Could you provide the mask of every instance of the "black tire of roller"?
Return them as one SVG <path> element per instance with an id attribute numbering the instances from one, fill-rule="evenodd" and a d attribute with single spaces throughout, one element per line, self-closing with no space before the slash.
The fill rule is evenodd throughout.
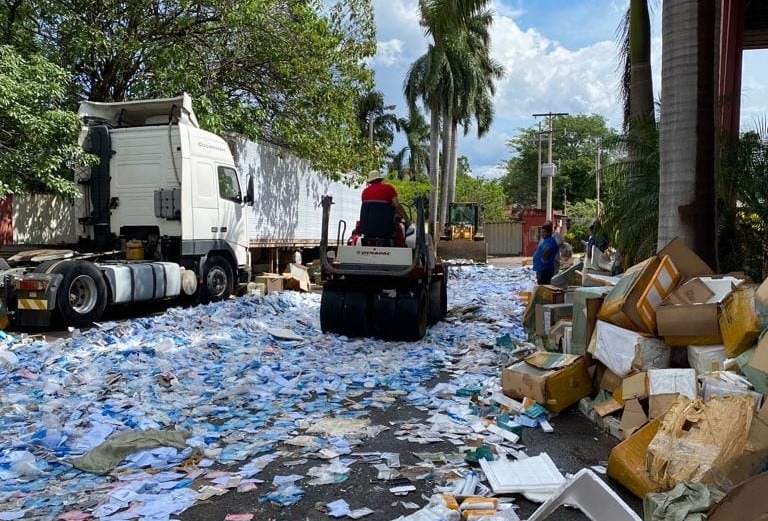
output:
<path id="1" fill-rule="evenodd" d="M 368 336 L 370 332 L 369 323 L 369 298 L 367 293 L 360 291 L 347 291 L 328 288 L 323 293 L 321 300 L 321 328 L 323 332 L 330 332 L 350 337 L 361 337 Z"/>
<path id="2" fill-rule="evenodd" d="M 414 341 L 422 339 L 426 333 L 428 324 L 429 306 L 429 300 L 427 292 L 425 288 L 421 287 L 414 291 L 410 297 L 399 295 L 396 301 L 396 305 L 395 320 L 389 324 L 390 329 L 392 333 L 391 339 L 395 340 Z"/>
<path id="3" fill-rule="evenodd" d="M 447 315 L 447 274 L 443 274 L 439 279 L 432 280 L 430 287 L 429 316 L 429 325 L 433 325 L 444 319 Z"/>

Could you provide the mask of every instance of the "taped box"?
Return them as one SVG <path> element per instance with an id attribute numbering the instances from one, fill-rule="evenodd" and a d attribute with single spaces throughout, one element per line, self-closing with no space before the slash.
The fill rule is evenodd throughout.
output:
<path id="1" fill-rule="evenodd" d="M 628 269 L 611 291 L 606 297 L 598 316 L 599 320 L 627 329 L 654 335 L 656 327 L 656 310 L 664 299 L 677 287 L 680 281 L 692 277 L 712 274 L 711 269 L 691 250 L 679 239 L 674 239 L 654 256 Z"/>
<path id="2" fill-rule="evenodd" d="M 646 370 L 652 368 L 665 368 L 669 366 L 670 360 L 670 349 L 664 342 L 656 338 L 649 337 L 599 320 L 595 331 L 594 348 L 590 346 L 590 353 L 618 376 L 624 377 L 633 372 Z"/>
<path id="3" fill-rule="evenodd" d="M 587 361 L 583 356 L 540 352 L 502 370 L 502 389 L 505 395 L 518 399 L 528 397 L 543 405 L 553 413 L 557 413 L 572 405 L 593 392 L 592 379 L 589 373 Z"/>
<path id="4" fill-rule="evenodd" d="M 726 354 L 728 358 L 734 358 L 754 345 L 762 329 L 760 325 L 756 309 L 755 292 L 755 286 L 741 285 L 728 296 L 724 301 L 722 312 L 719 318 L 720 331 L 722 336 Z"/>

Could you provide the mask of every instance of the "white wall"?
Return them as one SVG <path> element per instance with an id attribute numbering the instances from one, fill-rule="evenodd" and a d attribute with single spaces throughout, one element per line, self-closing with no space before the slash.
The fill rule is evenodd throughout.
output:
<path id="1" fill-rule="evenodd" d="M 74 243 L 77 239 L 75 224 L 74 212 L 71 199 L 47 194 L 29 194 L 25 195 L 13 195 L 13 244 L 19 244 L 52 245 L 66 243 Z"/>

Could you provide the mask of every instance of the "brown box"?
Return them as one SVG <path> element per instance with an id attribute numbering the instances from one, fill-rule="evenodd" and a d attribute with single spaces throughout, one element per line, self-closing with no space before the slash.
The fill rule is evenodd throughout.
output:
<path id="1" fill-rule="evenodd" d="M 562 304 L 545 304 L 536 306 L 536 334 L 543 337 L 547 336 L 554 325 L 560 320 L 571 320 L 573 312 L 573 304 L 560 303 Z"/>
<path id="2" fill-rule="evenodd" d="M 711 269 L 691 250 L 679 239 L 674 239 L 654 256 L 630 268 L 625 273 L 607 296 L 598 315 L 598 319 L 626 329 L 651 334 L 656 333 L 649 328 L 640 312 L 643 297 L 659 275 L 659 268 L 664 257 L 668 256 L 670 261 L 683 280 L 691 277 L 711 274 Z"/>
<path id="3" fill-rule="evenodd" d="M 624 440 L 633 434 L 635 431 L 647 423 L 649 419 L 638 399 L 629 399 L 625 401 L 624 408 L 619 428 Z"/>
<path id="4" fill-rule="evenodd" d="M 593 388 L 586 359 L 581 356 L 548 353 L 552 355 L 562 357 L 566 365 L 551 369 L 543 369 L 522 361 L 503 369 L 502 374 L 502 387 L 504 394 L 513 398 L 520 399 L 527 397 L 533 399 L 551 411 L 556 413 L 563 410 L 591 393 Z"/>
<path id="5" fill-rule="evenodd" d="M 762 330 L 756 310 L 755 286 L 743 284 L 729 295 L 724 301 L 724 305 L 719 318 L 719 323 L 726 354 L 729 358 L 734 358 L 754 345 Z"/>
<path id="6" fill-rule="evenodd" d="M 555 286 L 545 285 L 540 285 L 535 288 L 534 293 L 528 302 L 522 318 L 523 326 L 530 330 L 534 330 L 536 326 L 536 306 L 546 304 L 558 304 L 565 303 L 567 290 Z"/>
<path id="7" fill-rule="evenodd" d="M 283 289 L 283 283 L 284 279 L 282 275 L 271 273 L 261 273 L 263 274 L 254 277 L 253 282 L 257 283 L 264 284 L 265 288 L 265 294 L 268 294 L 284 290 Z"/>
<path id="8" fill-rule="evenodd" d="M 299 290 L 308 292 L 310 288 L 310 279 L 307 268 L 305 266 L 292 263 L 288 265 L 287 270 L 283 275 L 284 279 L 284 288 L 291 290 Z"/>
<path id="9" fill-rule="evenodd" d="M 709 345 L 722 344 L 719 320 L 721 303 L 731 292 L 734 284 L 739 283 L 738 279 L 731 277 L 698 277 L 690 280 L 681 286 L 666 299 L 656 310 L 657 327 L 659 335 L 664 337 L 667 345 Z"/>
<path id="10" fill-rule="evenodd" d="M 624 399 L 628 400 L 631 399 L 642 399 L 648 397 L 648 390 L 647 373 L 643 372 L 626 377 L 622 382 L 622 392 Z"/>

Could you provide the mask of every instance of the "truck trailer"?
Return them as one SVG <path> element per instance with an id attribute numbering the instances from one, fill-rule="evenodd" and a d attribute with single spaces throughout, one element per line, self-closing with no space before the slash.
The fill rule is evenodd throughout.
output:
<path id="1" fill-rule="evenodd" d="M 58 197 L 50 208 L 24 208 L 36 217 L 13 224 L 15 237 L 23 238 L 27 245 L 16 243 L 0 265 L 0 294 L 15 326 L 48 326 L 59 316 L 65 324 L 82 327 L 100 319 L 108 306 L 130 306 L 151 301 L 183 298 L 207 302 L 225 299 L 250 281 L 255 261 L 266 256 L 277 264 L 278 252 L 320 245 L 321 196 L 331 194 L 351 202 L 357 193 L 358 208 L 343 215 L 340 205 L 337 218 L 356 219 L 359 207 L 359 189 L 329 180 L 287 151 L 267 144 L 253 143 L 239 136 L 221 137 L 199 128 L 190 97 L 186 94 L 175 98 L 113 103 L 82 102 L 78 112 L 83 124 L 80 141 L 85 150 L 99 158 L 95 165 L 75 170 L 78 195 L 69 201 Z M 17 229 L 39 225 L 46 211 L 52 211 L 50 223 L 69 232 Z M 304 233 L 315 226 L 317 234 Z"/>

